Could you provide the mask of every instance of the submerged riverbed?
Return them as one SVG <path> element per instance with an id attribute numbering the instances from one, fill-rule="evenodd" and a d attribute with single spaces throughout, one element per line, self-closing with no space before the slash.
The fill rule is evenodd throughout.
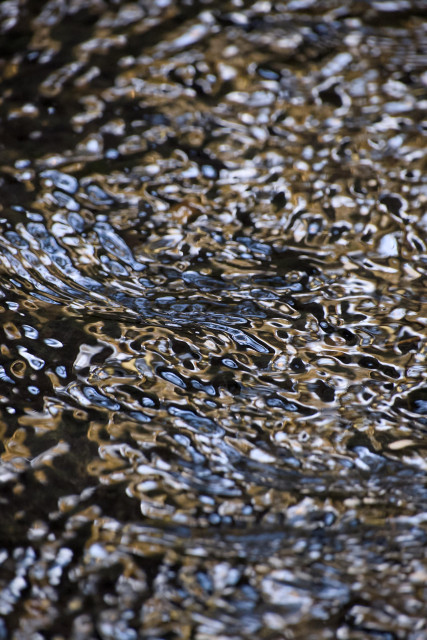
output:
<path id="1" fill-rule="evenodd" d="M 427 559 L 426 208 L 425 149 L 427 93 L 427 32 L 421 2 L 149 0 L 126 3 L 85 0 L 33 2 L 7 0 L 0 7 L 0 640 L 136 640 L 427 639 Z"/>

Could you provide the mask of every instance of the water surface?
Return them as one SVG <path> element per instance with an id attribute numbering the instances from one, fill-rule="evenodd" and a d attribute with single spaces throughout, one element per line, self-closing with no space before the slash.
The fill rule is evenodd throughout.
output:
<path id="1" fill-rule="evenodd" d="M 8 1 L 0 4 L 0 326 L 0 639 L 146 640 L 335 639 L 426 640 L 427 546 L 426 213 L 425 148 L 427 93 L 427 39 L 422 2 L 201 1 L 145 0 L 127 3 Z"/>

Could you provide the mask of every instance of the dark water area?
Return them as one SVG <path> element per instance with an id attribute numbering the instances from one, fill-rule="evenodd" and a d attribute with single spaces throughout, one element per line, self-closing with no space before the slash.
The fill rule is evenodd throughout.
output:
<path id="1" fill-rule="evenodd" d="M 427 183 L 425 175 L 427 92 L 427 39 L 425 2 L 302 0 L 142 0 L 126 3 L 91 0 L 6 0 L 0 10 L 0 640 L 324 640 L 427 640 L 427 414 L 426 349 Z"/>

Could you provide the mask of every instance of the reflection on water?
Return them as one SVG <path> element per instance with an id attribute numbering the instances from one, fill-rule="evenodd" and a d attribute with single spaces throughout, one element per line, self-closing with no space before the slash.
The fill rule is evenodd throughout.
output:
<path id="1" fill-rule="evenodd" d="M 1 416 L 0 639 L 267 639 L 370 638 L 426 640 L 427 449 L 426 324 L 426 184 L 423 177 L 427 103 L 426 38 L 421 2 L 255 1 L 142 0 L 125 3 L 10 0 L 1 4 L 0 205 Z"/>

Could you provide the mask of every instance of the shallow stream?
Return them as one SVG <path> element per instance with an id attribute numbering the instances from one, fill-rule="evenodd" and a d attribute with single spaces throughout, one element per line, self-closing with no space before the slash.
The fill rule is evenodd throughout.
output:
<path id="1" fill-rule="evenodd" d="M 427 185 L 425 174 L 427 87 L 427 34 L 423 2 L 304 0 L 142 0 L 126 3 L 98 0 L 8 0 L 0 4 L 0 640 L 366 640 L 427 640 L 427 416 L 426 347 Z"/>

